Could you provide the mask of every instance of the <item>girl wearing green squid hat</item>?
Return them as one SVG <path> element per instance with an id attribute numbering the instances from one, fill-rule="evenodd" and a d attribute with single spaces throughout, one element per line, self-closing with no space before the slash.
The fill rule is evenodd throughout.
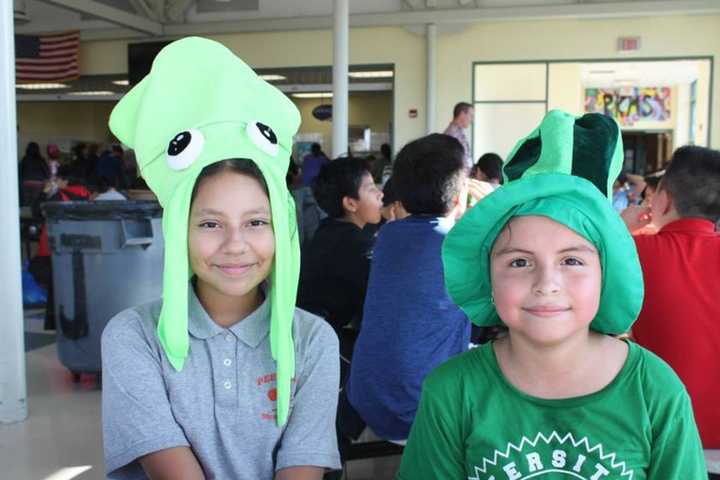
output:
<path id="1" fill-rule="evenodd" d="M 398 479 L 488 480 L 553 479 L 707 479 L 702 450 L 687 392 L 671 368 L 647 350 L 615 336 L 627 332 L 639 313 L 643 297 L 642 276 L 633 240 L 609 201 L 612 185 L 622 165 L 623 152 L 619 128 L 612 119 L 595 113 L 578 118 L 552 110 L 528 137 L 520 141 L 504 166 L 505 184 L 469 211 L 447 236 L 443 246 L 445 282 L 451 297 L 478 326 L 504 326 L 507 333 L 438 367 L 425 381 L 418 411 L 402 460 Z"/>
<path id="2" fill-rule="evenodd" d="M 325 321 L 294 308 L 299 272 L 299 247 L 294 205 L 285 183 L 293 136 L 299 127 L 299 112 L 284 94 L 259 78 L 247 65 L 219 43 L 199 38 L 187 38 L 168 45 L 156 57 L 150 73 L 121 100 L 111 114 L 110 129 L 125 144 L 135 149 L 142 175 L 162 204 L 165 250 L 162 300 L 120 312 L 103 332 L 103 437 L 109 479 L 321 479 L 325 468 L 339 468 L 334 422 L 339 380 L 338 341 Z"/>

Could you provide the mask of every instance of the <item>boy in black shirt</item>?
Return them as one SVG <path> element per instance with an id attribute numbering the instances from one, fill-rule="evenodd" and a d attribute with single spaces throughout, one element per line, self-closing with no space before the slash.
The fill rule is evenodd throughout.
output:
<path id="1" fill-rule="evenodd" d="M 303 252 L 298 299 L 299 307 L 324 317 L 338 333 L 345 324 L 361 319 L 369 271 L 373 239 L 362 231 L 365 225 L 379 223 L 381 218 L 382 193 L 375 184 L 367 166 L 359 159 L 341 158 L 323 166 L 312 187 L 315 198 L 319 205 L 328 215 L 321 223 L 308 248 Z"/>

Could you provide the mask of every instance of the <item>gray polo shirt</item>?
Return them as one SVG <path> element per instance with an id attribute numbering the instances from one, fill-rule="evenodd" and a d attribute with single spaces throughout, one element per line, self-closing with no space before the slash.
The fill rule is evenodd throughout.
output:
<path id="1" fill-rule="evenodd" d="M 324 320 L 299 309 L 295 310 L 294 325 L 296 375 L 293 381 L 289 420 L 282 429 L 277 426 L 275 418 L 275 364 L 271 356 L 269 336 L 270 302 L 268 297 L 255 312 L 227 330 L 212 321 L 190 287 L 189 312 L 190 353 L 181 372 L 174 371 L 163 352 L 155 332 L 161 306 L 161 301 L 122 311 L 110 321 L 102 336 L 103 379 L 102 414 L 105 460 L 108 477 L 112 479 L 147 479 L 138 457 L 160 450 L 180 446 L 191 446 L 208 479 L 226 479 L 271 480 L 276 471 L 287 467 L 307 465 L 334 468 L 340 468 L 335 429 L 339 379 L 338 337 Z"/>

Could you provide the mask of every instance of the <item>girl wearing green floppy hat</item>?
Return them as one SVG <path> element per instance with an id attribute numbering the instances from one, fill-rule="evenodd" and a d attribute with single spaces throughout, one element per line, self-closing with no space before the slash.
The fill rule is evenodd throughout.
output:
<path id="1" fill-rule="evenodd" d="M 186 38 L 166 46 L 155 59 L 150 73 L 117 104 L 110 117 L 110 129 L 125 144 L 135 149 L 141 173 L 163 206 L 164 266 L 163 299 L 121 312 L 107 324 L 102 341 L 103 381 L 103 437 L 107 472 L 110 479 L 321 479 L 325 468 L 339 468 L 334 421 L 339 380 L 338 339 L 324 320 L 294 308 L 299 274 L 299 249 L 295 207 L 285 182 L 293 137 L 301 121 L 298 110 L 284 94 L 261 79 L 222 44 L 201 38 Z"/>
<path id="2" fill-rule="evenodd" d="M 561 111 L 551 111 L 531 134 L 519 142 L 504 166 L 505 185 L 470 210 L 448 235 L 443 246 L 445 281 L 451 297 L 478 326 L 503 326 L 506 333 L 498 339 L 448 361 L 426 378 L 418 411 L 402 461 L 398 480 L 444 479 L 494 480 L 547 479 L 707 479 L 702 450 L 687 392 L 673 371 L 660 359 L 632 342 L 615 337 L 628 331 L 642 306 L 643 290 L 642 276 L 634 243 L 620 217 L 613 210 L 608 196 L 624 158 L 619 128 L 612 119 L 595 113 L 576 118 Z"/>

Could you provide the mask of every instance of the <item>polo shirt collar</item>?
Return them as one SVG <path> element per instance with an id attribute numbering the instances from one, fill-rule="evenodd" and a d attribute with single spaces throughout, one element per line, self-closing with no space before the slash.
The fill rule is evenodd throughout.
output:
<path id="1" fill-rule="evenodd" d="M 682 232 L 705 233 L 715 233 L 715 224 L 708 220 L 700 218 L 683 218 L 667 224 L 658 232 Z"/>
<path id="2" fill-rule="evenodd" d="M 229 331 L 246 344 L 254 348 L 260 344 L 269 332 L 270 314 L 270 300 L 265 287 L 260 287 L 265 297 L 260 306 L 248 316 L 227 329 L 220 326 L 212 320 L 197 297 L 191 282 L 189 290 L 188 309 L 189 314 L 188 331 L 193 337 L 204 340 Z"/>

